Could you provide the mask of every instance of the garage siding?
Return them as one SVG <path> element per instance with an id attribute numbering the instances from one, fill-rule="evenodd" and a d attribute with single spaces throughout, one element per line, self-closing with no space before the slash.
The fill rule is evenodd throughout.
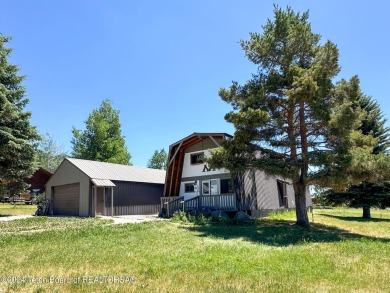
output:
<path id="1" fill-rule="evenodd" d="M 114 211 L 115 215 L 148 214 L 154 214 L 158 213 L 161 207 L 160 199 L 163 195 L 164 184 L 159 184 L 145 183 L 133 182 L 113 181 L 116 186 L 114 189 Z M 111 206 L 110 190 L 107 189 L 106 205 Z"/>
<path id="2" fill-rule="evenodd" d="M 80 187 L 79 210 L 77 215 L 84 217 L 90 215 L 90 185 L 90 181 L 89 177 L 82 172 L 66 159 L 64 160 L 46 184 L 45 188 L 46 190 L 46 199 L 52 200 L 54 201 L 53 193 L 55 187 L 74 184 L 79 183 Z"/>
<path id="3" fill-rule="evenodd" d="M 54 215 L 66 215 L 79 216 L 80 191 L 80 183 L 72 184 L 58 186 L 54 187 L 54 194 L 53 211 Z"/>
<path id="4" fill-rule="evenodd" d="M 159 184 L 143 183 L 133 182 L 113 181 L 116 186 L 114 189 L 114 206 L 140 205 L 156 204 L 160 204 L 160 199 L 163 195 L 164 184 Z"/>

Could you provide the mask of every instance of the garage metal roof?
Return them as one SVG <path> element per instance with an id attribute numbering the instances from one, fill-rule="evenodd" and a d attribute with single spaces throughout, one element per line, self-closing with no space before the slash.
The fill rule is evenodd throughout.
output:
<path id="1" fill-rule="evenodd" d="M 92 179 L 113 180 L 120 181 L 137 182 L 146 183 L 165 184 L 165 170 L 161 170 L 139 167 L 110 163 L 71 158 L 66 158 L 69 162 L 75 166 Z"/>
<path id="2" fill-rule="evenodd" d="M 110 180 L 104 179 L 91 179 L 92 182 L 95 186 L 100 187 L 113 187 L 117 186 Z"/>

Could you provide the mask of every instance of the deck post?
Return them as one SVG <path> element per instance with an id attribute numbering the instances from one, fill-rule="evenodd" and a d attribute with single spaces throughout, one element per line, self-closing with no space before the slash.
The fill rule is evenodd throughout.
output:
<path id="1" fill-rule="evenodd" d="M 106 216 L 108 216 L 108 211 L 106 207 L 106 188 L 104 185 L 103 190 L 103 197 L 104 207 L 103 214 Z"/>
<path id="2" fill-rule="evenodd" d="M 114 212 L 113 197 L 113 187 L 111 187 L 111 216 L 114 216 Z"/>
<path id="3" fill-rule="evenodd" d="M 97 200 L 97 198 L 96 200 L 97 194 L 97 189 L 95 185 L 92 186 L 93 199 L 94 203 L 93 201 L 94 209 L 93 215 L 95 218 L 96 214 Z"/>

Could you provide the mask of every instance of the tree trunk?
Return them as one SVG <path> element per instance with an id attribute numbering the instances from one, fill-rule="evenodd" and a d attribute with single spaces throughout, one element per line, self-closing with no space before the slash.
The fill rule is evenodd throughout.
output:
<path id="1" fill-rule="evenodd" d="M 243 187 L 244 187 L 243 173 L 239 172 L 235 172 L 237 173 L 232 173 L 232 177 L 234 184 L 235 197 L 237 209 L 240 211 L 243 211 L 244 209 L 244 203 L 245 192 Z"/>
<path id="2" fill-rule="evenodd" d="M 299 179 L 295 182 L 294 187 L 296 205 L 296 209 L 297 225 L 308 227 L 310 226 L 306 208 L 306 190 L 307 186 L 308 164 L 308 150 L 307 129 L 305 113 L 305 106 L 304 99 L 299 100 L 299 131 L 301 151 L 301 165 L 300 170 Z"/>
<path id="3" fill-rule="evenodd" d="M 370 208 L 370 206 L 363 206 L 363 218 L 367 219 L 371 219 Z"/>
<path id="4" fill-rule="evenodd" d="M 294 184 L 295 201 L 296 205 L 296 217 L 297 219 L 296 224 L 300 226 L 307 227 L 311 226 L 310 225 L 306 207 L 306 185 L 300 182 Z"/>

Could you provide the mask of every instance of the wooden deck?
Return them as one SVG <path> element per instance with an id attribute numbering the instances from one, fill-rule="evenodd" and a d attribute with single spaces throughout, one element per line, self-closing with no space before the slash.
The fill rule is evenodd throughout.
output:
<path id="1" fill-rule="evenodd" d="M 195 197 L 185 201 L 184 197 L 180 196 L 174 197 L 161 197 L 161 208 L 165 208 L 167 213 L 168 217 L 171 217 L 175 211 L 181 210 L 183 211 L 200 210 L 204 208 L 208 208 L 217 210 L 232 211 L 236 211 L 237 209 L 236 197 L 234 193 L 232 194 L 210 195 L 203 195 Z"/>

